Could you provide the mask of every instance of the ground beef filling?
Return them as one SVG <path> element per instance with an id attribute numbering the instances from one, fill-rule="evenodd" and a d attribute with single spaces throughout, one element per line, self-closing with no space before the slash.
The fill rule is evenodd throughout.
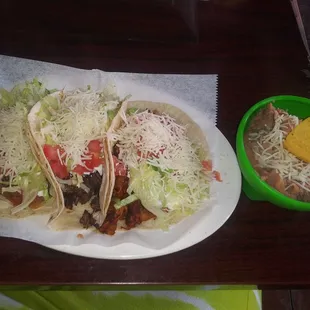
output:
<path id="1" fill-rule="evenodd" d="M 135 227 L 143 222 L 153 218 L 155 220 L 156 216 L 144 208 L 140 200 L 135 201 L 129 204 L 118 209 L 114 207 L 113 199 L 108 209 L 106 218 L 103 223 L 99 228 L 99 231 L 104 234 L 113 235 L 115 234 L 117 227 L 118 221 L 125 220 L 125 224 L 124 229 L 129 230 Z M 113 191 L 113 198 L 123 199 L 129 196 L 127 191 L 129 184 L 129 178 L 126 176 L 115 176 L 115 183 Z"/>
<path id="2" fill-rule="evenodd" d="M 83 205 L 89 202 L 93 212 L 91 213 L 85 210 L 81 218 L 80 217 L 80 222 L 86 229 L 92 226 L 96 226 L 96 222 L 94 218 L 93 219 L 93 214 L 97 212 L 101 212 L 99 200 L 99 194 L 102 181 L 102 176 L 96 170 L 95 172 L 87 175 L 83 175 L 83 186 L 78 187 L 74 185 L 63 184 L 61 185 L 64 197 L 65 207 L 70 210 L 79 203 Z"/>
<path id="3" fill-rule="evenodd" d="M 141 202 L 142 201 L 138 200 L 131 203 L 126 206 L 124 206 L 119 209 L 115 209 L 114 205 L 115 204 L 111 203 L 107 212 L 107 215 L 103 223 L 99 228 L 99 231 L 104 234 L 113 235 L 115 234 L 117 227 L 118 221 L 125 220 L 125 226 L 121 227 L 124 229 L 129 230 L 135 227 L 145 221 L 156 218 L 156 216 L 143 207 Z"/>
<path id="4" fill-rule="evenodd" d="M 76 187 L 78 186 L 72 185 L 62 184 L 62 189 L 65 203 L 65 207 L 72 210 L 73 206 L 79 204 L 85 204 L 91 200 L 91 205 L 94 206 L 93 209 L 100 209 L 99 202 L 99 193 L 102 180 L 102 177 L 97 171 L 88 175 L 83 175 L 83 185 L 88 189 L 86 190 L 81 187 Z"/>
<path id="5" fill-rule="evenodd" d="M 115 176 L 115 183 L 113 191 L 113 196 L 114 198 L 123 199 L 127 197 L 128 197 L 127 188 L 128 190 L 129 182 L 129 178 L 126 176 Z"/>
<path id="6" fill-rule="evenodd" d="M 97 227 L 96 222 L 91 213 L 86 210 L 84 210 L 84 212 L 81 218 L 80 217 L 80 222 L 83 226 L 83 228 L 87 229 L 92 226 L 93 226 Z"/>
<path id="7" fill-rule="evenodd" d="M 116 156 L 118 158 L 120 151 L 119 147 L 117 145 L 117 141 L 116 144 L 113 146 L 112 155 Z"/>
<path id="8" fill-rule="evenodd" d="M 94 219 L 93 214 L 96 212 L 100 211 L 99 200 L 99 195 L 96 195 L 91 201 L 91 206 L 94 211 L 91 213 L 85 210 L 80 220 L 80 222 L 84 228 L 88 228 L 92 226 L 96 227 L 102 234 L 113 235 L 115 234 L 119 221 L 124 220 L 125 224 L 123 228 L 127 230 L 135 227 L 143 222 L 156 217 L 156 216 L 144 208 L 140 200 L 135 201 L 118 209 L 115 209 L 113 199 L 112 200 L 109 207 L 104 221 L 100 227 Z M 128 195 L 127 191 L 129 184 L 129 178 L 126 176 L 115 176 L 115 183 L 113 191 L 113 198 L 121 199 L 125 199 Z M 87 183 L 93 180 L 93 182 L 97 180 L 90 175 L 85 176 L 90 179 L 85 180 L 83 176 L 84 184 L 91 189 L 95 182 Z M 112 154 L 118 158 L 119 153 L 119 149 L 115 144 Z M 77 197 L 86 198 L 86 192 L 77 192 Z M 67 195 L 71 198 L 70 202 L 75 201 L 70 195 L 70 187 Z M 99 191 L 100 187 L 95 188 Z M 69 207 L 74 206 L 70 203 Z M 79 199 L 81 198 L 74 198 Z"/>

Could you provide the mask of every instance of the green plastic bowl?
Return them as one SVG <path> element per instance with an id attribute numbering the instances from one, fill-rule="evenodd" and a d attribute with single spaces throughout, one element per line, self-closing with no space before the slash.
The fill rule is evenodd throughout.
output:
<path id="1" fill-rule="evenodd" d="M 266 98 L 250 108 L 243 117 L 239 125 L 237 133 L 236 144 L 237 156 L 239 164 L 243 177 L 243 184 L 242 188 L 248 198 L 252 200 L 261 201 L 268 201 L 280 207 L 302 211 L 310 211 L 310 203 L 302 202 L 288 197 L 282 194 L 262 180 L 252 166 L 246 154 L 244 143 L 244 133 L 248 126 L 251 120 L 257 113 L 262 108 L 269 103 L 271 103 L 276 107 L 287 111 L 291 114 L 303 119 L 310 116 L 310 99 L 295 96 L 283 95 Z"/>

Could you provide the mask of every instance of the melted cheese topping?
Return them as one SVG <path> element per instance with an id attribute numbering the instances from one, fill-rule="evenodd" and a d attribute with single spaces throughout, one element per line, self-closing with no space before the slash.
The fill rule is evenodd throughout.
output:
<path id="1" fill-rule="evenodd" d="M 55 142 L 63 148 L 65 152 L 62 156 L 64 158 L 67 153 L 66 160 L 66 166 L 70 160 L 70 162 L 72 169 L 77 165 L 84 165 L 82 160 L 91 159 L 90 155 L 86 155 L 87 151 L 88 151 L 87 146 L 91 140 L 102 139 L 106 132 L 108 120 L 108 111 L 117 108 L 119 101 L 104 101 L 100 93 L 91 91 L 76 90 L 71 92 L 64 92 L 60 102 L 60 108 L 54 112 L 51 120 L 46 120 L 47 124 L 40 130 L 43 135 L 49 134 Z"/>
<path id="2" fill-rule="evenodd" d="M 10 179 L 10 183 L 14 182 L 14 178 L 21 173 L 29 173 L 35 164 L 35 160 L 33 156 L 25 134 L 25 119 L 27 114 L 27 110 L 15 105 L 14 107 L 7 109 L 0 109 L 0 117 L 1 121 L 0 126 L 0 174 L 1 178 L 8 175 Z"/>
<path id="3" fill-rule="evenodd" d="M 261 168 L 274 169 L 279 173 L 283 180 L 288 180 L 296 184 L 310 193 L 310 165 L 300 160 L 284 148 L 283 145 L 284 140 L 288 133 L 300 123 L 299 119 L 295 116 L 290 115 L 282 112 L 276 112 L 275 117 L 275 124 L 273 129 L 269 133 L 264 130 L 257 133 L 251 133 L 249 136 L 250 140 L 254 141 L 253 150 Z M 286 189 L 288 189 L 289 185 Z"/>

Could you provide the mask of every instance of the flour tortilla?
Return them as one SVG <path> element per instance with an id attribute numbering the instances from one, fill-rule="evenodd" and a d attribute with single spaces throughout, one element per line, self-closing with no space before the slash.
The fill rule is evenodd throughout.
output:
<path id="1" fill-rule="evenodd" d="M 53 230 L 59 230 L 80 229 L 81 227 L 79 221 L 85 209 L 90 212 L 92 211 L 90 204 L 90 201 L 83 205 L 79 204 L 73 207 L 73 210 L 68 210 L 65 206 L 63 193 L 59 184 L 43 151 L 44 140 L 37 128 L 38 128 L 39 120 L 37 114 L 41 108 L 42 100 L 33 106 L 28 116 L 28 124 L 27 133 L 32 148 L 37 160 L 54 190 L 54 194 L 56 209 L 51 215 L 48 224 Z M 107 203 L 106 198 L 109 185 L 109 180 L 110 170 L 105 168 L 104 170 L 102 182 L 99 195 L 99 199 L 102 216 L 104 218 L 107 210 L 106 203 Z M 108 151 L 105 145 L 106 145 L 105 138 L 102 138 L 104 149 L 105 167 L 108 167 Z M 61 97 L 61 92 L 56 92 L 51 95 Z"/>
<path id="2" fill-rule="evenodd" d="M 127 110 L 131 108 L 136 108 L 140 110 L 148 109 L 152 111 L 156 111 L 160 113 L 169 115 L 175 119 L 178 124 L 186 126 L 187 130 L 187 135 L 194 143 L 200 147 L 199 157 L 202 161 L 210 158 L 210 153 L 208 144 L 204 133 L 200 127 L 182 110 L 170 104 L 147 101 L 128 101 L 123 103 L 121 108 L 113 120 L 107 135 L 108 139 L 107 142 L 107 146 L 109 154 L 110 183 L 108 192 L 106 208 L 108 208 L 112 198 L 115 181 L 115 174 L 112 150 L 115 143 L 108 138 L 112 134 L 124 124 L 122 117 L 122 115 L 125 115 Z M 156 219 L 151 219 L 140 224 L 137 228 L 154 229 L 159 228 Z M 187 216 L 182 216 L 178 215 L 173 217 L 170 223 L 175 224 L 183 220 Z M 118 221 L 118 231 L 124 226 L 124 221 Z M 153 213 L 152 208 L 148 208 L 149 211 Z"/>

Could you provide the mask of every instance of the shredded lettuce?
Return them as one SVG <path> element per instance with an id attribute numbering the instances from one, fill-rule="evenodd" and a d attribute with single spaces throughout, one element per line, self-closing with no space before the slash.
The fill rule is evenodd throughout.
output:
<path id="1" fill-rule="evenodd" d="M 116 109 L 114 110 L 108 110 L 107 113 L 108 117 L 110 122 L 113 120 L 116 115 L 118 111 Z"/>
<path id="2" fill-rule="evenodd" d="M 40 109 L 37 113 L 37 116 L 44 121 L 47 120 L 51 120 L 53 116 L 59 108 L 60 106 L 59 100 L 56 97 L 52 96 L 45 96 L 41 101 L 41 105 Z"/>
<path id="3" fill-rule="evenodd" d="M 181 184 L 179 183 L 175 184 L 169 175 L 165 175 L 164 179 L 165 187 L 165 202 L 164 200 L 165 207 L 169 210 L 181 210 L 183 205 L 186 205 L 187 201 L 187 197 L 189 196 L 189 189 L 185 184 Z"/>
<path id="4" fill-rule="evenodd" d="M 108 83 L 106 87 L 101 91 L 100 96 L 102 98 L 102 102 L 104 103 L 111 102 L 116 102 L 121 103 L 125 101 L 131 97 L 131 95 L 129 95 L 125 96 L 122 100 L 118 95 L 118 92 L 115 84 L 113 83 Z"/>
<path id="5" fill-rule="evenodd" d="M 101 101 L 103 106 L 108 109 L 107 113 L 109 121 L 108 120 L 107 128 L 109 127 L 112 121 L 116 115 L 120 108 L 121 104 L 129 98 L 131 97 L 131 95 L 125 96 L 125 97 L 121 99 L 118 95 L 117 93 L 117 89 L 115 84 L 110 83 L 101 91 L 100 95 Z"/>
<path id="6" fill-rule="evenodd" d="M 49 145 L 56 145 L 56 143 L 53 139 L 51 135 L 47 134 L 45 136 L 45 143 Z"/>
<path id="7" fill-rule="evenodd" d="M 5 108 L 19 104 L 21 104 L 29 110 L 32 106 L 44 97 L 50 94 L 56 90 L 49 90 L 45 88 L 43 84 L 39 82 L 37 78 L 35 78 L 31 81 L 27 81 L 23 83 L 16 85 L 10 92 L 2 88 L 0 90 L 0 108 Z"/>
<path id="8" fill-rule="evenodd" d="M 128 109 L 127 109 L 126 113 L 130 116 L 136 114 L 138 112 L 138 108 L 130 108 Z"/>
<path id="9" fill-rule="evenodd" d="M 101 97 L 103 102 L 112 101 L 118 101 L 119 103 L 120 99 L 119 96 L 117 94 L 117 89 L 115 84 L 114 83 L 110 83 L 101 91 L 100 96 Z"/>
<path id="10" fill-rule="evenodd" d="M 163 176 L 168 173 L 168 174 L 173 172 L 174 171 L 173 169 L 169 169 L 163 170 L 156 166 L 154 166 L 150 164 L 149 164 L 152 168 L 154 170 L 160 172 L 161 175 Z"/>
<path id="11" fill-rule="evenodd" d="M 143 206 L 156 215 L 161 228 L 165 229 L 179 217 L 187 216 L 193 213 L 198 208 L 201 200 L 208 197 L 208 191 L 206 191 L 203 198 L 199 193 L 199 189 L 191 188 L 186 184 L 178 183 L 172 176 L 170 171 L 163 171 L 146 163 L 142 163 L 137 169 L 131 168 L 130 171 L 130 182 L 128 190 L 128 194 L 134 195 L 141 200 Z M 125 205 L 126 201 L 122 201 L 115 203 L 118 205 Z M 207 182 L 205 178 L 201 175 L 200 182 Z M 194 192 L 198 193 L 195 195 L 190 195 Z M 196 197 L 195 200 L 188 197 Z"/>
<path id="12" fill-rule="evenodd" d="M 23 192 L 31 190 L 37 190 L 37 192 L 42 191 L 48 191 L 48 184 L 46 180 L 43 172 L 38 164 L 35 164 L 33 168 L 30 173 L 25 173 L 20 175 L 16 177 L 16 182 Z"/>
<path id="13" fill-rule="evenodd" d="M 152 167 L 145 163 L 140 165 L 137 169 L 130 168 L 130 183 L 128 189 L 128 193 L 130 194 L 134 193 L 141 201 L 142 205 L 149 209 L 153 213 L 158 216 L 162 213 L 161 208 L 164 207 L 164 192 L 163 194 L 164 183 L 163 179 L 161 175 L 158 171 L 153 170 Z"/>
<path id="14" fill-rule="evenodd" d="M 72 158 L 69 158 L 67 162 L 67 167 L 68 171 L 71 171 L 72 170 L 73 160 Z"/>
<path id="15" fill-rule="evenodd" d="M 136 195 L 133 194 L 129 196 L 124 199 L 117 201 L 114 205 L 115 208 L 118 209 L 131 203 L 139 199 Z"/>

